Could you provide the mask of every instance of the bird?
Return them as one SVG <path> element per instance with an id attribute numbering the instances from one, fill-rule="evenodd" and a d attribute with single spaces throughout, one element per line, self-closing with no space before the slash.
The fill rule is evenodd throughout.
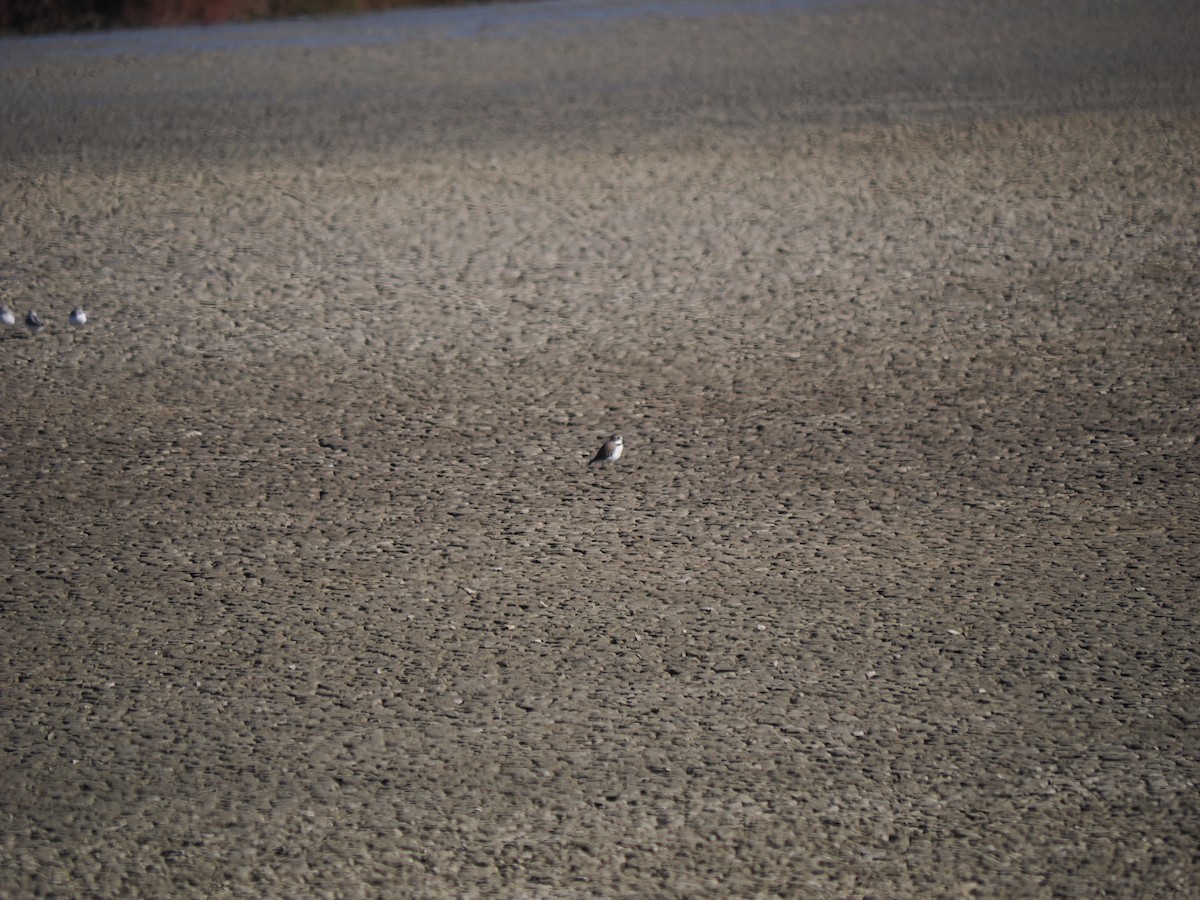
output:
<path id="1" fill-rule="evenodd" d="M 45 323 L 41 316 L 34 310 L 30 308 L 25 318 L 25 325 L 31 332 L 35 334 L 41 331 L 44 327 Z"/>
<path id="2" fill-rule="evenodd" d="M 71 311 L 69 318 L 70 325 L 80 326 L 86 324 L 88 320 L 88 316 L 82 306 L 77 306 Z"/>
<path id="3" fill-rule="evenodd" d="M 597 463 L 604 464 L 615 462 L 621 457 L 623 450 L 623 441 L 621 435 L 617 434 L 613 434 L 599 449 L 588 465 L 590 466 Z"/>
<path id="4" fill-rule="evenodd" d="M 5 305 L 0 308 L 0 322 L 7 326 L 12 326 L 16 324 L 15 316 L 12 310 L 9 306 Z"/>

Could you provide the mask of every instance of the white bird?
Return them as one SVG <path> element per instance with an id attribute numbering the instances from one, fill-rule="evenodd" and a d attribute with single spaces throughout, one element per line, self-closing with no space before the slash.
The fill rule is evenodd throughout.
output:
<path id="1" fill-rule="evenodd" d="M 25 320 L 25 325 L 31 332 L 35 334 L 41 331 L 45 325 L 44 321 L 40 315 L 34 310 L 30 309 L 27 313 Z"/>
<path id="2" fill-rule="evenodd" d="M 82 306 L 76 306 L 69 315 L 69 321 L 71 325 L 81 326 L 87 323 L 88 317 Z"/>
<path id="3" fill-rule="evenodd" d="M 622 437 L 618 434 L 614 434 L 603 444 L 596 454 L 588 464 L 590 466 L 597 463 L 604 464 L 615 462 L 621 457 L 623 450 L 623 442 Z"/>
<path id="4" fill-rule="evenodd" d="M 12 326 L 16 324 L 15 316 L 12 310 L 9 306 L 5 305 L 0 308 L 0 321 L 6 326 Z"/>

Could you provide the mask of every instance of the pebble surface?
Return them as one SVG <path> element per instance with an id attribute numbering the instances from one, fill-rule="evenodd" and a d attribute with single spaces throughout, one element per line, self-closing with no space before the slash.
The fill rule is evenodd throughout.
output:
<path id="1" fill-rule="evenodd" d="M 1197 14 L 1190 3 L 983 1 L 603 21 L 583 29 L 433 37 L 402 44 L 53 56 L 54 43 L 3 41 L 0 222 L 5 302 L 44 314 L 43 334 L 0 331 L 0 735 L 0 896 L 1159 896 L 1200 894 L 1196 552 L 1200 537 L 1200 217 Z M 599 442 L 620 430 L 626 449 L 616 464 L 586 467 Z M 88 328 L 66 325 L 76 297 L 88 297 Z"/>

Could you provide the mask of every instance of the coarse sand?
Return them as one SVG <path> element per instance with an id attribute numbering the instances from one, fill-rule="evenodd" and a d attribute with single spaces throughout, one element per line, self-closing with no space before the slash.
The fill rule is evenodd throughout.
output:
<path id="1" fill-rule="evenodd" d="M 619 15 L 456 33 L 426 27 L 398 40 L 317 40 L 343 19 L 145 34 L 0 40 L 0 294 L 19 322 L 0 333 L 0 897 L 1193 897 L 1200 894 L 1200 661 L 1197 650 L 1200 503 L 1200 9 L 1194 2 L 950 0 L 833 6 L 626 4 Z M 625 437 L 618 463 L 586 466 L 612 432 Z M 37 336 L 19 326 L 30 307 L 48 322 Z"/>

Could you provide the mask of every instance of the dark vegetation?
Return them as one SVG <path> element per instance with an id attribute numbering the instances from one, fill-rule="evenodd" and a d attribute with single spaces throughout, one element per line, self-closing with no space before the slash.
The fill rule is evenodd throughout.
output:
<path id="1" fill-rule="evenodd" d="M 402 7 L 460 5 L 471 0 L 0 0 L 0 32 L 17 33 L 93 30 L 106 28 L 203 24 L 331 13 L 348 13 Z"/>

